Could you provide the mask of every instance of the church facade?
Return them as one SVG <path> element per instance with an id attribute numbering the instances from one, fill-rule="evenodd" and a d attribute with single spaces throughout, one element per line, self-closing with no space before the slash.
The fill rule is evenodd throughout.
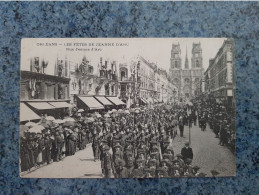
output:
<path id="1" fill-rule="evenodd" d="M 187 55 L 187 47 L 186 50 L 186 56 L 184 62 L 184 64 L 181 55 L 181 50 L 179 42 L 178 44 L 172 44 L 170 63 L 170 67 L 169 71 L 171 79 L 174 85 L 177 86 L 179 92 L 178 93 L 178 97 L 180 102 L 184 102 L 185 101 L 187 102 L 193 98 L 197 95 L 198 95 L 201 89 L 201 82 L 203 75 L 204 70 L 203 65 L 203 61 L 201 44 L 199 43 L 193 43 L 192 47 L 191 66 L 189 65 L 189 61 Z"/>

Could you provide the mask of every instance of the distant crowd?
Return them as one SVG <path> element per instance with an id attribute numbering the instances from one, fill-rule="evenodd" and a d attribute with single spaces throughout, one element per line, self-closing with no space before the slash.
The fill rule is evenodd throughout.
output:
<path id="1" fill-rule="evenodd" d="M 206 175 L 199 172 L 200 167 L 192 166 L 193 152 L 187 141 L 180 154 L 175 154 L 172 143 L 176 136 L 182 137 L 186 126 L 198 125 L 202 131 L 206 130 L 207 123 L 210 127 L 220 139 L 219 144 L 228 145 L 235 144 L 235 130 L 233 124 L 233 117 L 225 113 L 224 110 L 218 111 L 223 108 L 216 104 L 211 105 L 203 102 L 195 102 L 191 105 L 161 105 L 154 107 L 142 107 L 131 109 L 125 109 L 113 110 L 106 113 L 88 113 L 82 110 L 75 109 L 71 116 L 60 119 L 56 119 L 50 116 L 42 116 L 41 120 L 37 123 L 29 122 L 21 126 L 20 153 L 20 167 L 22 172 L 29 171 L 42 165 L 60 161 L 65 157 L 73 155 L 78 151 L 86 148 L 87 144 L 91 144 L 95 161 L 100 160 L 103 177 L 108 178 L 136 178 L 202 176 Z"/>

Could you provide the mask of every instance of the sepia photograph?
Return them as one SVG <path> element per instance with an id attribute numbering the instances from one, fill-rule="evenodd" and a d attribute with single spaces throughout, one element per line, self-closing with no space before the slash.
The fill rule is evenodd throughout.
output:
<path id="1" fill-rule="evenodd" d="M 25 178 L 168 178 L 191 177 L 232 177 L 236 175 L 236 120 L 235 116 L 236 110 L 235 45 L 234 39 L 230 38 L 23 38 L 21 44 L 20 75 L 20 157 L 19 165 L 20 177 Z"/>

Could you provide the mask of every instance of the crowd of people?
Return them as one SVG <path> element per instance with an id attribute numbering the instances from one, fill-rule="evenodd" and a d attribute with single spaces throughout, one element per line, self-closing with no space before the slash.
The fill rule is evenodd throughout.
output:
<path id="1" fill-rule="evenodd" d="M 236 134 L 235 128 L 236 130 L 235 123 L 235 108 L 231 106 L 227 106 L 217 102 L 210 99 L 206 99 L 200 98 L 195 104 L 194 109 L 197 110 L 198 116 L 199 126 L 204 132 L 206 129 L 207 124 L 208 124 L 210 129 L 212 129 L 215 134 L 215 138 L 219 138 L 219 145 L 226 146 L 234 153 L 235 153 Z"/>
<path id="2" fill-rule="evenodd" d="M 193 154 L 192 149 L 187 141 L 180 154 L 175 154 L 171 143 L 177 135 L 183 137 L 184 126 L 200 125 L 202 131 L 206 130 L 207 122 L 220 139 L 220 143 L 225 144 L 227 143 L 223 130 L 215 125 L 222 123 L 214 115 L 214 110 L 206 104 L 195 103 L 192 105 L 159 105 L 155 107 L 140 107 L 132 109 L 122 109 L 109 111 L 106 113 L 89 113 L 75 109 L 71 115 L 62 119 L 56 119 L 50 116 L 42 116 L 41 120 L 37 123 L 29 122 L 21 126 L 20 153 L 21 172 L 28 171 L 43 164 L 49 164 L 54 161 L 58 162 L 66 156 L 74 155 L 78 150 L 82 150 L 86 148 L 87 144 L 91 144 L 95 161 L 101 160 L 102 176 L 106 178 L 141 178 L 164 177 L 186 177 L 205 176 L 205 173 L 199 173 L 199 167 L 192 165 Z"/>

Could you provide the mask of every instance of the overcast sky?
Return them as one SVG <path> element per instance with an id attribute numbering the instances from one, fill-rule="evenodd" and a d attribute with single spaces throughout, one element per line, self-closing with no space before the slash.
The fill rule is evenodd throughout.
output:
<path id="1" fill-rule="evenodd" d="M 168 71 L 170 66 L 170 62 L 172 43 L 176 44 L 179 43 L 181 48 L 182 63 L 182 67 L 184 67 L 186 52 L 187 47 L 187 56 L 189 60 L 189 65 L 191 68 L 191 52 L 193 43 L 201 43 L 203 59 L 203 66 L 205 71 L 209 63 L 209 59 L 214 58 L 216 54 L 226 38 L 133 38 L 119 38 L 121 39 L 113 38 L 99 38 L 95 39 L 83 38 L 66 38 L 64 39 L 22 39 L 21 64 L 21 70 L 30 70 L 30 58 L 35 57 L 43 58 L 49 61 L 49 64 L 46 71 L 47 74 L 53 74 L 55 62 L 57 57 L 63 57 L 67 56 L 69 60 L 78 63 L 80 63 L 84 55 L 89 59 L 90 63 L 94 66 L 96 71 L 100 57 L 106 59 L 115 60 L 119 62 L 125 61 L 126 62 L 139 55 L 151 62 L 157 63 L 158 66 Z M 76 49 L 83 49 L 89 51 L 76 51 Z M 102 51 L 92 51 L 92 49 L 98 49 Z M 105 47 L 103 44 L 111 44 Z M 94 44 L 94 46 L 90 46 L 89 43 Z M 78 43 L 77 46 L 73 44 Z M 66 44 L 72 44 L 69 46 Z M 75 51 L 71 51 L 72 48 Z M 71 49 L 68 51 L 67 48 Z"/>

